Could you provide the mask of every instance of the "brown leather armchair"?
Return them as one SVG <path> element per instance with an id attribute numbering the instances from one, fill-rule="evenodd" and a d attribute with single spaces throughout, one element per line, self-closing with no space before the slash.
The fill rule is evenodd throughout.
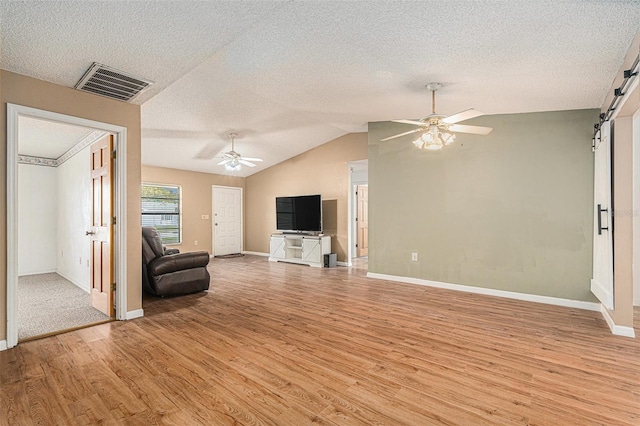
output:
<path id="1" fill-rule="evenodd" d="M 208 252 L 204 251 L 172 254 L 167 254 L 176 250 L 167 250 L 163 247 L 161 239 L 155 227 L 142 227 L 143 287 L 145 291 L 158 296 L 164 296 L 194 293 L 209 289 L 210 275 L 207 268 L 210 258 Z"/>

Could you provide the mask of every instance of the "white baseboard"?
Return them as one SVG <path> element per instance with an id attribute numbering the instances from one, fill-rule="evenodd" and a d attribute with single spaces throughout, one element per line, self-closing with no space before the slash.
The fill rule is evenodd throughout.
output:
<path id="1" fill-rule="evenodd" d="M 54 273 L 58 272 L 54 269 L 52 270 L 48 270 L 35 272 L 19 273 L 18 275 L 19 277 L 26 276 L 38 275 L 45 274 Z"/>
<path id="2" fill-rule="evenodd" d="M 0 351 L 8 350 L 7 349 L 7 341 L 5 340 L 0 340 Z"/>
<path id="3" fill-rule="evenodd" d="M 610 315 L 608 311 L 604 305 L 602 305 L 600 310 L 612 333 L 612 334 L 620 336 L 635 338 L 635 332 L 633 327 L 624 326 L 616 325 Z"/>
<path id="4" fill-rule="evenodd" d="M 589 302 L 530 294 L 513 292 L 501 290 L 440 282 L 409 277 L 396 276 L 369 272 L 366 277 L 379 279 L 427 286 L 452 290 L 480 294 L 500 297 L 518 300 L 548 304 L 581 309 L 595 311 L 600 311 L 600 303 Z"/>
<path id="5" fill-rule="evenodd" d="M 249 251 L 242 251 L 242 254 L 254 255 L 259 256 L 265 257 L 269 257 L 270 254 L 268 253 L 259 252 Z"/>
<path id="6" fill-rule="evenodd" d="M 85 286 L 82 285 L 77 282 L 59 271 L 55 271 L 56 273 L 72 283 L 87 293 L 91 292 L 90 291 L 89 284 L 88 284 Z"/>
<path id="7" fill-rule="evenodd" d="M 348 262 L 338 261 L 336 262 L 337 266 L 343 266 L 347 267 L 352 266 L 352 263 Z"/>
<path id="8" fill-rule="evenodd" d="M 143 309 L 136 309 L 138 310 L 128 311 L 126 314 L 126 320 L 129 320 L 137 318 L 143 317 Z"/>

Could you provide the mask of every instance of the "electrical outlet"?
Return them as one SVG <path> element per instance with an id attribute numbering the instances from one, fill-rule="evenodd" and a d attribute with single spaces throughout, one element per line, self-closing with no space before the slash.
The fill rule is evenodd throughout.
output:
<path id="1" fill-rule="evenodd" d="M 416 252 L 412 252 L 411 257 L 411 261 L 414 262 L 418 262 L 418 253 Z"/>
<path id="2" fill-rule="evenodd" d="M 198 240 L 194 241 L 194 245 L 197 246 L 198 245 L 198 241 L 196 241 Z"/>

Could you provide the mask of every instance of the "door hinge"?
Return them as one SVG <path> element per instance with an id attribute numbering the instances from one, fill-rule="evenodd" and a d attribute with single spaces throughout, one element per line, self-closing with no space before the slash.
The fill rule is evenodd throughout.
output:
<path id="1" fill-rule="evenodd" d="M 116 159 L 117 157 L 117 155 L 116 150 L 112 150 L 114 151 L 111 151 L 111 159 Z"/>
<path id="2" fill-rule="evenodd" d="M 355 219 L 356 223 L 358 220 L 357 216 Z"/>
<path id="3" fill-rule="evenodd" d="M 116 218 L 114 215 L 111 219 L 111 223 L 112 225 L 116 225 Z"/>
<path id="4" fill-rule="evenodd" d="M 116 290 L 116 283 L 114 282 L 113 284 L 112 282 L 110 288 L 112 292 Z"/>
<path id="5" fill-rule="evenodd" d="M 356 244 L 355 246 L 357 249 L 358 245 L 358 244 Z"/>

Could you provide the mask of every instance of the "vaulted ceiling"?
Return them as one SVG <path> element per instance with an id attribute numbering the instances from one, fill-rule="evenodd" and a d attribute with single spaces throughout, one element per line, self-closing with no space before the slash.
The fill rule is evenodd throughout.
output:
<path id="1" fill-rule="evenodd" d="M 142 105 L 143 164 L 215 173 L 229 173 L 213 159 L 231 148 L 226 134 L 237 131 L 236 150 L 246 156 L 263 158 L 266 162 L 231 174 L 247 176 L 349 132 L 366 131 L 367 122 L 403 118 L 421 118 L 431 111 L 425 83 L 442 82 L 444 86 L 439 92 L 438 111 L 446 115 L 471 107 L 489 114 L 592 108 L 600 107 L 625 54 L 640 27 L 640 1 L 573 1 L 483 1 L 165 1 L 20 2 L 0 1 L 0 68 L 73 88 L 94 61 L 155 81 L 153 86 L 133 101 Z"/>

